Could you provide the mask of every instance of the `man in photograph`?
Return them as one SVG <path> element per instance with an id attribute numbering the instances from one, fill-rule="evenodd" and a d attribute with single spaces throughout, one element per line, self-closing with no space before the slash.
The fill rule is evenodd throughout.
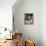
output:
<path id="1" fill-rule="evenodd" d="M 25 24 L 33 24 L 33 14 L 25 14 Z"/>

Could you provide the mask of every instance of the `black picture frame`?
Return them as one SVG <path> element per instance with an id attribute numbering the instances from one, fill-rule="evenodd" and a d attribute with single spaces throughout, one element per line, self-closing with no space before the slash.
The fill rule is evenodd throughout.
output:
<path id="1" fill-rule="evenodd" d="M 25 13 L 24 16 L 24 24 L 29 25 L 35 24 L 34 23 L 34 14 L 32 13 Z"/>

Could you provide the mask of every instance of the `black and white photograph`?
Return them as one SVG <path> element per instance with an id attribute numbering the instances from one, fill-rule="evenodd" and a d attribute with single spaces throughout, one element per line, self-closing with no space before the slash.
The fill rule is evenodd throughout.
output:
<path id="1" fill-rule="evenodd" d="M 33 13 L 28 13 L 24 14 L 24 24 L 34 24 L 34 17 Z"/>

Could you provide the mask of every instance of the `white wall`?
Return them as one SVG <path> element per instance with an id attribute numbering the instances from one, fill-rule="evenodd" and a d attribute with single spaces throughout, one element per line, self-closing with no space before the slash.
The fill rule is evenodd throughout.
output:
<path id="1" fill-rule="evenodd" d="M 26 1 L 24 1 L 24 4 L 23 1 L 22 2 L 21 5 L 18 5 L 18 7 L 16 8 L 16 4 L 14 5 L 13 11 L 16 11 L 14 12 L 15 13 L 15 28 L 17 28 L 17 29 L 19 32 L 23 32 L 24 36 L 27 36 L 26 34 L 28 34 L 28 38 L 31 38 L 31 39 L 33 38 L 37 43 L 38 46 L 39 46 L 39 44 L 41 40 L 41 44 L 42 44 L 42 46 L 46 46 L 46 0 L 41 0 L 41 3 L 40 0 L 32 0 L 32 1 L 31 0 L 30 1 L 29 0 L 28 1 L 26 0 Z M 33 26 L 32 25 L 24 25 L 24 14 L 26 12 L 28 13 L 28 12 L 33 12 L 34 13 L 34 20 L 35 20 L 35 22 Z M 27 3 L 27 2 L 29 2 Z M 37 20 L 39 20 L 37 21 Z M 31 35 L 29 36 L 29 35 Z M 40 35 L 42 35 L 40 36 Z M 40 40 L 40 39 L 42 39 Z M 31 36 L 31 37 L 30 37 Z"/>
<path id="2" fill-rule="evenodd" d="M 21 2 L 21 4 L 17 6 L 17 9 L 15 4 L 14 6 L 14 10 L 13 8 L 14 11 L 15 21 L 15 28 L 19 31 L 17 32 L 22 32 L 23 33 L 25 38 L 28 37 L 26 38 L 31 39 L 35 41 L 36 45 L 37 46 L 41 46 L 41 1 L 39 0 L 23 0 L 23 2 Z M 34 24 L 32 25 L 24 25 L 24 13 L 34 13 Z M 16 8 L 16 9 L 15 10 L 15 8 Z"/>
<path id="3" fill-rule="evenodd" d="M 41 32 L 42 44 L 42 46 L 46 46 L 46 0 L 42 0 L 41 3 L 41 30 L 42 28 Z"/>
<path id="4" fill-rule="evenodd" d="M 0 0 L 0 27 L 6 27 L 10 29 L 12 28 L 12 8 L 13 4 L 17 1 L 15 0 Z"/>

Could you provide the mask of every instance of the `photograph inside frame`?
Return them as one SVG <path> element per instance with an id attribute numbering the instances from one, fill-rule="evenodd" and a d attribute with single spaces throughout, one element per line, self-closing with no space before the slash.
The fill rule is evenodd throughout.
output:
<path id="1" fill-rule="evenodd" d="M 28 24 L 26 25 L 30 24 L 34 24 L 34 14 L 32 13 L 25 13 L 24 16 L 24 24 Z"/>

